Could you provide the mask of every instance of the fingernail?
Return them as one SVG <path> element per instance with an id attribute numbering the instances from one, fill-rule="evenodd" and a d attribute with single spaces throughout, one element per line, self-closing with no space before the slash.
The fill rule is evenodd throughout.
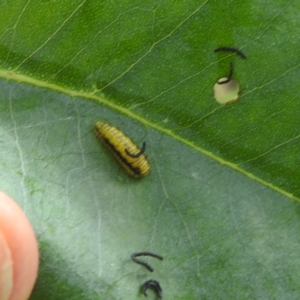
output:
<path id="1" fill-rule="evenodd" d="M 1 232 L 0 233 L 0 300 L 5 300 L 9 299 L 9 297 L 12 291 L 13 285 L 13 272 L 11 254 L 10 250 Z"/>

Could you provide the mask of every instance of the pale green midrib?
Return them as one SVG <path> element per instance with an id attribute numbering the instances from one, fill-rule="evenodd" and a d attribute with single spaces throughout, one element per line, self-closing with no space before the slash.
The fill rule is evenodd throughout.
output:
<path id="1" fill-rule="evenodd" d="M 87 92 L 71 90 L 67 88 L 61 87 L 57 85 L 49 83 L 7 70 L 0 70 L 0 78 L 16 81 L 22 83 L 26 83 L 41 88 L 46 88 L 54 91 L 63 93 L 68 95 L 72 97 L 79 97 L 88 99 L 96 101 L 122 113 L 140 122 L 145 125 L 153 128 L 168 135 L 176 140 L 181 142 L 187 145 L 223 165 L 225 165 L 232 169 L 241 173 L 251 179 L 255 180 L 260 183 L 268 187 L 293 200 L 300 202 L 300 198 L 299 198 L 292 194 L 268 182 L 241 168 L 237 165 L 223 159 L 206 150 L 183 138 L 177 135 L 171 130 L 166 129 L 156 124 L 150 122 L 140 116 L 125 108 L 119 106 L 99 96 Z"/>

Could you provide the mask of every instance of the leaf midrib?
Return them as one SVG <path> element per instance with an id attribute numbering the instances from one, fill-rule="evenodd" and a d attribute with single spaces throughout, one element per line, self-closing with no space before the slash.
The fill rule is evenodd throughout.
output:
<path id="1" fill-rule="evenodd" d="M 215 155 L 211 152 L 202 148 L 202 147 L 196 145 L 192 142 L 180 136 L 175 134 L 173 130 L 167 129 L 149 121 L 142 117 L 125 108 L 111 102 L 110 102 L 103 97 L 98 96 L 90 92 L 77 91 L 62 87 L 55 84 L 45 82 L 22 74 L 7 70 L 0 70 L 0 78 L 17 82 L 31 85 L 39 88 L 43 88 L 62 93 L 72 97 L 78 97 L 97 102 L 104 105 L 125 115 L 139 122 L 145 126 L 147 126 L 167 135 L 175 140 L 180 142 L 188 146 L 202 154 L 216 161 L 222 165 L 224 165 L 244 175 L 248 178 L 254 180 L 271 189 L 283 195 L 292 200 L 300 202 L 300 199 L 291 193 L 276 186 L 249 172 L 235 164 L 220 157 Z"/>

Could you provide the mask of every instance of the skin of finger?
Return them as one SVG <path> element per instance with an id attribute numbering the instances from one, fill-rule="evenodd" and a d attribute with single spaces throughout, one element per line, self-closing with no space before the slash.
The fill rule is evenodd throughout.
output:
<path id="1" fill-rule="evenodd" d="M 13 290 L 8 300 L 25 300 L 29 298 L 37 276 L 39 256 L 37 242 L 32 228 L 26 216 L 20 208 L 12 199 L 2 192 L 0 190 L 0 230 L 9 247 L 13 263 Z"/>
<path id="2" fill-rule="evenodd" d="M 8 300 L 10 294 L 11 294 L 13 283 L 13 271 L 11 253 L 8 245 L 0 231 L 0 285 L 0 300 Z"/>

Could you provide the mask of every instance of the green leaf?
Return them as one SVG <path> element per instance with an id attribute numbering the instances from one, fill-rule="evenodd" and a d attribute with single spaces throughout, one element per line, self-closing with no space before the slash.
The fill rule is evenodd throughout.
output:
<path id="1" fill-rule="evenodd" d="M 164 1 L 23 1 L 19 0 L 10 5 L 3 3 L 1 7 L 0 34 L 1 89 L 0 96 L 1 189 L 16 199 L 31 221 L 39 241 L 41 256 L 40 273 L 31 299 L 145 299 L 140 290 L 141 284 L 151 278 L 159 281 L 163 290 L 163 299 L 297 299 L 299 294 L 299 234 L 300 160 L 299 105 L 297 97 L 300 79 L 298 50 L 300 46 L 298 35 L 300 2 L 272 1 L 261 3 L 250 1 Z M 149 177 L 138 180 L 129 177 L 95 137 L 93 127 L 97 120 L 104 120 L 120 128 L 139 145 L 146 141 L 151 170 Z M 227 76 L 231 60 L 234 64 L 233 78 L 241 85 L 240 100 L 222 107 L 213 98 L 213 86 L 220 77 Z M 153 251 L 164 256 L 164 260 L 144 259 L 155 268 L 153 274 L 131 261 L 130 254 L 140 251 Z M 233 53 L 213 52 L 219 46 L 232 46 L 241 49 L 248 56 L 245 61 Z M 149 299 L 155 299 L 153 292 L 149 290 Z"/>

